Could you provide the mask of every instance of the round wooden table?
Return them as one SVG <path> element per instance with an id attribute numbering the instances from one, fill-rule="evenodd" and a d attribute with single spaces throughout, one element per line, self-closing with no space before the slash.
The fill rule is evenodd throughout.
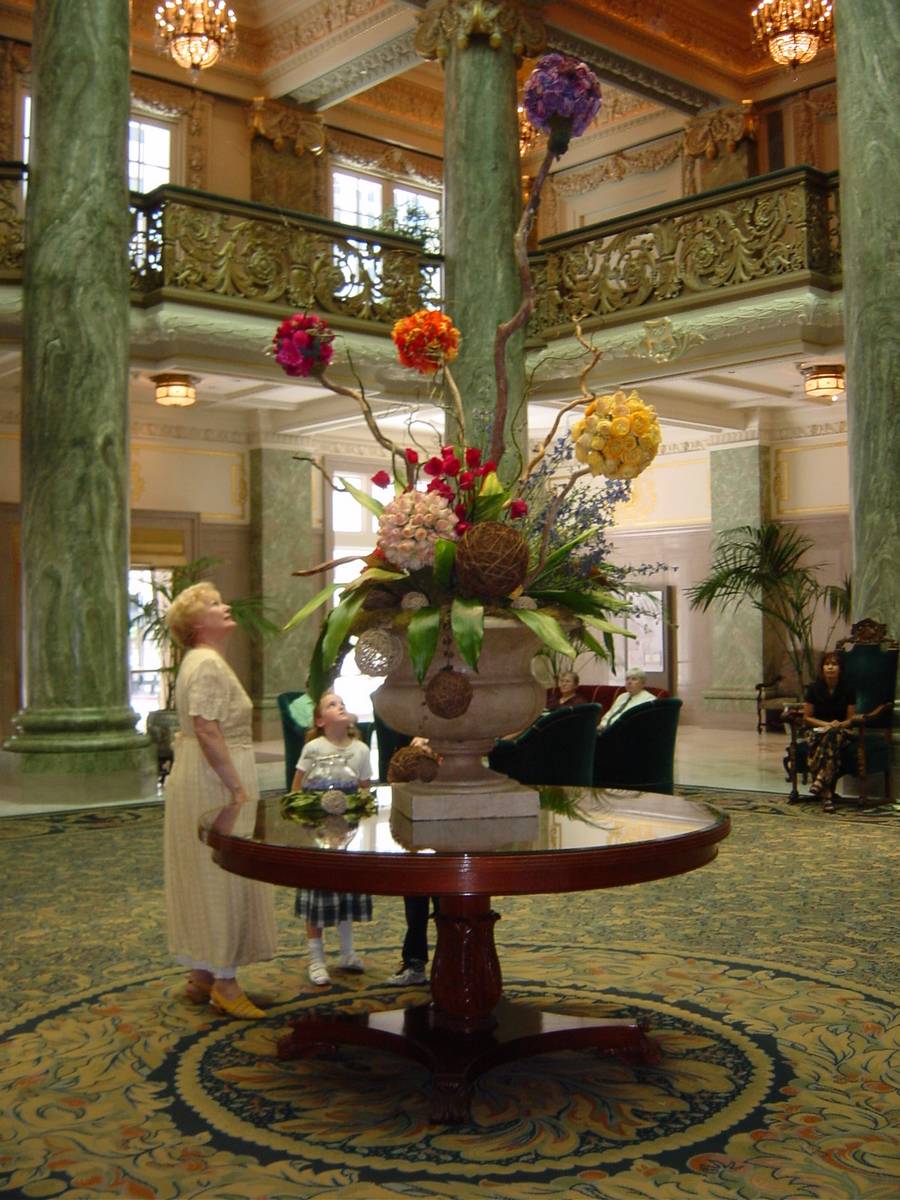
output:
<path id="1" fill-rule="evenodd" d="M 384 895 L 439 896 L 436 945 L 431 975 L 432 1002 L 396 1011 L 344 1016 L 297 1017 L 278 1047 L 282 1058 L 301 1056 L 313 1045 L 349 1043 L 386 1048 L 428 1065 L 433 1075 L 431 1120 L 454 1124 L 468 1120 L 472 1082 L 479 1074 L 499 1063 L 533 1053 L 588 1047 L 640 1061 L 653 1061 L 659 1053 L 639 1022 L 568 1016 L 505 1000 L 493 928 L 499 916 L 491 908 L 491 895 L 559 893 L 634 884 L 687 872 L 710 862 L 730 829 L 729 819 L 704 804 L 673 796 L 576 788 L 544 788 L 537 817 L 411 822 L 390 812 L 390 788 L 378 789 L 379 811 L 352 826 L 341 817 L 328 817 L 317 825 L 300 823 L 282 816 L 280 799 L 262 800 L 253 837 L 229 834 L 227 810 L 206 814 L 199 834 L 212 848 L 215 861 L 228 871 L 275 884 Z"/>

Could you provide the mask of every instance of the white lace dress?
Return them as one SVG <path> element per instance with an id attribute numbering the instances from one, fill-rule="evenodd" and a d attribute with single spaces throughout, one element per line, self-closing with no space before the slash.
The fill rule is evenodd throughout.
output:
<path id="1" fill-rule="evenodd" d="M 275 956 L 274 887 L 224 871 L 212 861 L 211 850 L 197 838 L 200 815 L 227 804 L 231 795 L 207 761 L 193 732 L 194 715 L 219 722 L 234 764 L 249 799 L 237 817 L 234 833 L 252 833 L 259 796 L 251 729 L 252 702 L 226 661 L 214 649 L 202 647 L 188 651 L 179 672 L 175 692 L 180 731 L 176 740 L 174 766 L 166 782 L 164 836 L 165 858 L 165 887 L 169 949 L 183 965 L 219 972 Z"/>

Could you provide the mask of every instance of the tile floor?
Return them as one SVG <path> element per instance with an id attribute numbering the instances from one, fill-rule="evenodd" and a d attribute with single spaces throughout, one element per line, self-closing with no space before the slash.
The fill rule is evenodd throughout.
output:
<path id="1" fill-rule="evenodd" d="M 786 735 L 769 733 L 757 735 L 754 731 L 709 729 L 698 726 L 683 726 L 679 729 L 676 754 L 675 775 L 678 784 L 780 793 L 786 791 L 781 763 L 786 743 Z M 256 743 L 259 782 L 262 791 L 283 787 L 283 747 L 280 740 Z M 45 800 L 38 803 L 24 801 L 16 789 L 0 784 L 0 817 L 48 811 L 64 811 L 75 806 L 62 800 L 58 804 Z M 143 799 L 109 801 L 105 803 L 157 803 L 161 796 Z"/>

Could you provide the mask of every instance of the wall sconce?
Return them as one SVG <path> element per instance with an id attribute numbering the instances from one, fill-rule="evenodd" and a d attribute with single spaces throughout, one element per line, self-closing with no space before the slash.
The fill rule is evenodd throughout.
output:
<path id="1" fill-rule="evenodd" d="M 808 399 L 821 403 L 834 403 L 841 399 L 845 391 L 845 365 L 839 364 L 830 364 L 800 365 L 799 369 L 804 378 L 804 393 Z"/>
<path id="2" fill-rule="evenodd" d="M 150 376 L 155 386 L 155 399 L 158 404 L 165 406 L 187 407 L 192 405 L 196 402 L 197 396 L 194 377 L 186 374 L 176 373 L 167 373 Z"/>

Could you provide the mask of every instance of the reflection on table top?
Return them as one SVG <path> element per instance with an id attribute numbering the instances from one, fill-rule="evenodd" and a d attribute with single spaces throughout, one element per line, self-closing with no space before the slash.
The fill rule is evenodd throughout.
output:
<path id="1" fill-rule="evenodd" d="M 413 822 L 391 811 L 389 786 L 377 789 L 378 812 L 357 822 L 340 816 L 327 816 L 313 823 L 283 817 L 280 797 L 261 800 L 256 832 L 248 840 L 274 847 L 391 855 L 422 853 L 462 855 L 483 854 L 525 854 L 665 842 L 695 832 L 714 829 L 727 819 L 706 805 L 679 797 L 626 791 L 579 788 L 547 788 L 541 790 L 541 811 L 533 817 L 494 818 Z M 210 829 L 217 813 L 206 814 L 201 825 Z"/>

